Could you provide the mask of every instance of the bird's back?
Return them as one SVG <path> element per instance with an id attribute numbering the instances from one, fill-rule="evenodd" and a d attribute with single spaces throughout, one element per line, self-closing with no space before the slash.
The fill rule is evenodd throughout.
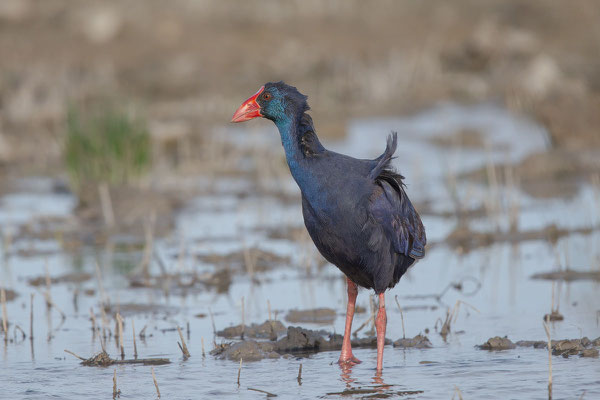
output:
<path id="1" fill-rule="evenodd" d="M 395 135 L 390 138 L 385 152 L 375 160 L 361 160 L 333 152 L 325 151 L 318 156 L 310 158 L 310 185 L 301 185 L 304 221 L 309 233 L 322 255 L 360 286 L 374 289 L 379 293 L 395 285 L 414 260 L 424 256 L 425 232 L 419 216 L 405 193 L 401 176 L 390 169 L 389 164 L 396 147 Z"/>

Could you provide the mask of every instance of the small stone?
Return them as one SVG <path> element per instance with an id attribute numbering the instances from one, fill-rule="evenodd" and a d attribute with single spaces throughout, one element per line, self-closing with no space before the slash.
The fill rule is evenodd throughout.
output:
<path id="1" fill-rule="evenodd" d="M 554 310 L 549 314 L 545 314 L 543 318 L 543 321 L 560 321 L 564 320 L 564 316 L 557 311 L 555 310 Z"/>
<path id="2" fill-rule="evenodd" d="M 596 358 L 599 356 L 600 352 L 598 349 L 592 348 L 590 349 L 586 349 L 580 352 L 580 356 L 583 357 L 592 357 Z"/>
<path id="3" fill-rule="evenodd" d="M 479 347 L 480 349 L 487 350 L 500 350 L 513 349 L 517 346 L 506 337 L 502 338 L 502 337 L 498 336 L 491 338 L 486 342 Z"/>

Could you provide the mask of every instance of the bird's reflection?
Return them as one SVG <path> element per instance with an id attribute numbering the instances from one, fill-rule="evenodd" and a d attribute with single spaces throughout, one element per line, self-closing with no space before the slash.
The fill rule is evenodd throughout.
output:
<path id="1" fill-rule="evenodd" d="M 362 389 L 362 391 L 367 391 L 371 393 L 383 393 L 389 390 L 393 385 L 386 384 L 384 381 L 382 371 L 376 371 L 371 381 L 374 385 L 368 389 Z M 358 380 L 352 376 L 352 371 L 356 364 L 352 363 L 342 363 L 340 365 L 341 375 L 341 379 L 346 383 L 346 389 L 352 389 L 352 384 Z"/>
<path id="2" fill-rule="evenodd" d="M 373 375 L 372 381 L 375 385 L 373 387 L 376 392 L 381 393 L 382 393 L 388 390 L 392 385 L 385 384 L 384 379 L 383 381 L 382 371 L 376 371 L 374 377 Z"/>
<path id="3" fill-rule="evenodd" d="M 346 388 L 351 388 L 351 384 L 356 381 L 356 379 L 352 377 L 352 371 L 353 367 L 357 364 L 351 363 L 340 363 L 341 374 L 341 378 L 346 384 Z"/>

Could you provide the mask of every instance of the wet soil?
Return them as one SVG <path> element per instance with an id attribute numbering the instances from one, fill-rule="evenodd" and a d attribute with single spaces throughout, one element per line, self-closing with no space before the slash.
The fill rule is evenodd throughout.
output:
<path id="1" fill-rule="evenodd" d="M 260 360 L 264 358 L 277 358 L 282 354 L 306 355 L 318 352 L 340 350 L 342 345 L 343 336 L 322 330 L 317 331 L 299 327 L 288 327 L 286 335 L 280 339 L 276 341 L 263 342 L 251 340 L 245 340 L 240 342 L 220 344 L 216 349 L 211 351 L 211 354 L 219 358 L 237 361 L 241 359 L 248 361 L 253 361 Z M 351 342 L 353 348 L 376 348 L 377 344 L 376 337 L 366 337 L 368 338 L 353 339 Z M 386 339 L 386 345 L 390 345 L 392 340 Z"/>
<path id="2" fill-rule="evenodd" d="M 600 281 L 600 271 L 580 271 L 569 269 L 564 270 L 548 272 L 539 273 L 532 275 L 531 279 L 556 280 L 568 281 L 585 280 L 593 280 Z"/>
<path id="3" fill-rule="evenodd" d="M 551 343 L 552 354 L 556 356 L 561 356 L 566 359 L 571 355 L 579 355 L 582 357 L 598 357 L 598 347 L 600 347 L 600 338 L 593 340 L 584 337 L 580 339 L 574 339 L 552 340 Z M 518 347 L 532 347 L 538 349 L 547 349 L 548 345 L 548 341 L 530 341 L 522 340 L 514 343 L 506 337 L 501 337 L 497 336 L 489 339 L 487 342 L 477 347 L 483 350 L 505 350 L 514 349 Z"/>
<path id="4" fill-rule="evenodd" d="M 505 337 L 496 336 L 496 337 L 491 338 L 486 342 L 479 347 L 480 349 L 485 350 L 502 350 L 513 349 L 517 347 L 512 341 Z"/>
<path id="5" fill-rule="evenodd" d="M 250 326 L 240 325 L 226 328 L 217 332 L 217 335 L 226 338 L 239 338 L 243 337 L 252 338 L 267 338 L 275 341 L 279 335 L 287 331 L 286 327 L 279 321 L 266 321 L 261 324 L 251 324 Z"/>

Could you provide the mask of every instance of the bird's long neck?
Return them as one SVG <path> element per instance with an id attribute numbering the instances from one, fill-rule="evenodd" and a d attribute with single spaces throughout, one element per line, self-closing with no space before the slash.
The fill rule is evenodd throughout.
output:
<path id="1" fill-rule="evenodd" d="M 278 119 L 274 121 L 279 131 L 290 171 L 295 180 L 303 192 L 310 192 L 311 183 L 314 181 L 311 171 L 311 159 L 325 150 L 319 141 L 312 126 L 312 121 L 309 116 L 302 111 Z"/>

